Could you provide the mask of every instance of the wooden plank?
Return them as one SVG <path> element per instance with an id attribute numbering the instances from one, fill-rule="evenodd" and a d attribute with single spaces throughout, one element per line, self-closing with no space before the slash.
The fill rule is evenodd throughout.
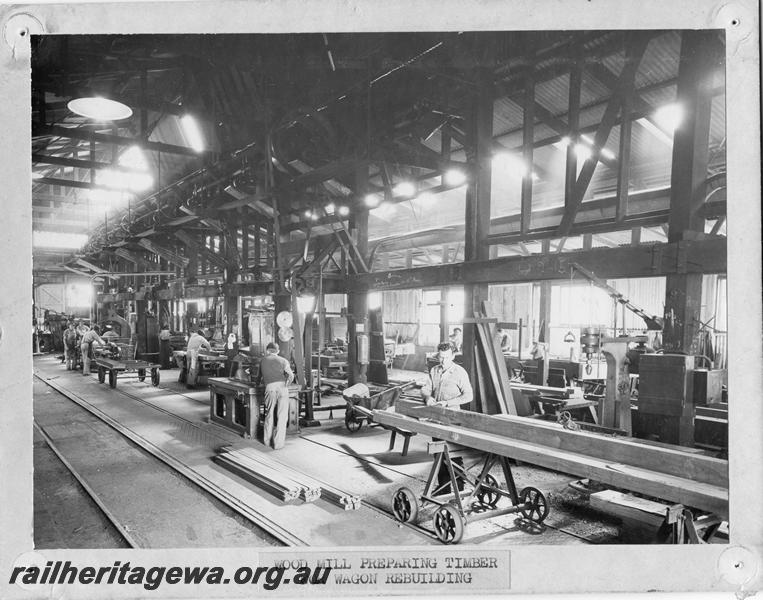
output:
<path id="1" fill-rule="evenodd" d="M 497 370 L 506 407 L 506 413 L 512 415 L 518 414 L 511 390 L 510 378 L 503 353 L 497 338 L 497 324 L 487 323 L 484 325 L 487 329 L 492 346 L 493 353 L 497 366 Z M 483 311 L 486 317 L 492 318 L 489 302 L 483 302 Z"/>
<path id="2" fill-rule="evenodd" d="M 600 459 L 508 437 L 430 421 L 421 421 L 396 413 L 376 410 L 373 417 L 375 422 L 412 431 L 479 450 L 496 454 L 561 472 L 592 479 L 607 485 L 640 493 L 712 512 L 728 519 L 728 489 L 680 477 L 618 463 L 610 459 Z M 513 420 L 519 417 L 506 417 Z"/>
<path id="3" fill-rule="evenodd" d="M 605 490 L 590 495 L 589 505 L 604 512 L 623 518 L 634 520 L 651 526 L 658 527 L 664 522 L 668 505 L 612 490 Z"/>
<path id="4" fill-rule="evenodd" d="M 578 453 L 584 455 L 613 461 L 672 475 L 685 477 L 700 482 L 728 488 L 728 461 L 685 451 L 679 447 L 658 447 L 642 443 L 634 438 L 611 438 L 589 432 L 564 430 L 559 424 L 505 415 L 488 416 L 466 411 L 458 411 L 436 407 L 429 407 L 401 398 L 396 404 L 398 414 L 439 420 L 445 423 L 467 427 L 482 432 L 507 436 L 515 439 L 536 443 L 545 447 Z"/>
<path id="5" fill-rule="evenodd" d="M 480 395 L 480 404 L 479 409 L 482 414 L 494 414 L 500 412 L 500 408 L 497 404 L 495 393 L 491 394 L 488 386 L 489 382 L 485 377 L 484 368 L 484 364 L 488 361 L 482 362 L 483 357 L 481 349 L 477 349 L 474 355 L 477 383 Z"/>
<path id="6" fill-rule="evenodd" d="M 491 354 L 488 349 L 492 346 L 487 338 L 487 333 L 483 326 L 479 323 L 475 325 L 478 340 L 481 344 L 482 356 L 485 357 L 485 363 L 489 377 L 489 380 L 492 384 L 499 412 L 506 413 L 506 403 L 502 396 L 502 390 L 496 369 L 497 367 L 494 360 L 491 360 Z"/>

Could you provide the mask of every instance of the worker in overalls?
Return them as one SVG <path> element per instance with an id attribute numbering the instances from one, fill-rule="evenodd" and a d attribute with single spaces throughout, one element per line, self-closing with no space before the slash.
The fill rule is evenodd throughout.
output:
<path id="1" fill-rule="evenodd" d="M 172 353 L 170 344 L 171 332 L 168 323 L 163 323 L 158 336 L 159 338 L 159 361 L 162 369 L 167 369 L 171 368 Z"/>
<path id="2" fill-rule="evenodd" d="M 456 348 L 449 342 L 443 342 L 437 346 L 438 363 L 430 370 L 429 379 L 422 388 L 421 394 L 427 406 L 439 406 L 459 410 L 462 405 L 471 403 L 473 396 L 473 390 L 467 372 L 453 361 Z M 449 493 L 450 489 L 450 477 L 446 465 L 443 463 L 438 474 L 438 486 L 442 494 Z M 463 468 L 463 459 L 459 457 L 455 457 L 452 461 Z M 463 479 L 458 477 L 459 490 L 463 488 Z"/>
<path id="3" fill-rule="evenodd" d="M 200 350 L 203 348 L 211 352 L 211 346 L 205 337 L 203 329 L 199 329 L 190 336 L 187 347 L 186 361 L 188 372 L 186 381 L 187 387 L 194 387 L 198 377 L 198 358 Z"/>
<path id="4" fill-rule="evenodd" d="M 288 385 L 295 378 L 288 360 L 278 355 L 279 347 L 271 341 L 266 348 L 266 354 L 260 362 L 260 378 L 265 387 L 265 411 L 263 443 L 277 449 L 283 448 L 285 444 L 286 432 L 289 413 L 289 400 Z"/>
<path id="5" fill-rule="evenodd" d="M 63 336 L 64 344 L 64 358 L 67 370 L 74 370 L 76 363 L 76 345 L 77 333 L 75 329 L 74 321 L 70 320 Z"/>
<path id="6" fill-rule="evenodd" d="M 98 326 L 94 326 L 81 337 L 80 347 L 82 355 L 83 365 L 83 375 L 90 375 L 90 364 L 92 356 L 92 344 L 97 343 L 104 346 L 108 343 L 100 337 L 100 331 Z"/>

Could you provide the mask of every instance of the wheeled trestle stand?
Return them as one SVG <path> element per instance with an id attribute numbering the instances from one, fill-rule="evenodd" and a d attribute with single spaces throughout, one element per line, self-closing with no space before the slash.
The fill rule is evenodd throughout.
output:
<path id="1" fill-rule="evenodd" d="M 548 516 L 549 507 L 545 497 L 541 491 L 532 487 L 525 487 L 518 494 L 508 458 L 490 453 L 485 454 L 479 474 L 475 479 L 464 466 L 453 459 L 447 443 L 443 441 L 428 442 L 428 453 L 434 456 L 433 464 L 420 500 L 409 488 L 401 487 L 393 494 L 392 505 L 393 514 L 401 522 L 412 523 L 416 522 L 420 507 L 427 503 L 439 505 L 433 517 L 434 531 L 440 541 L 447 544 L 457 543 L 462 539 L 466 523 L 509 514 L 521 513 L 524 518 L 539 524 Z M 501 466 L 508 488 L 504 490 L 489 472 L 498 462 Z M 512 506 L 502 509 L 496 509 L 501 497 L 509 497 Z M 448 473 L 447 480 L 439 474 L 444 470 Z"/>

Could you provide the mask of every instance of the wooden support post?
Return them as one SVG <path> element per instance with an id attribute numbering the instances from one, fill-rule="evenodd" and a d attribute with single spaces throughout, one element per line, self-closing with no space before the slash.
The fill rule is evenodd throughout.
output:
<path id="1" fill-rule="evenodd" d="M 493 89 L 493 70 L 483 65 L 476 70 L 476 92 L 467 124 L 467 136 L 474 151 L 472 156 L 468 156 L 471 167 L 471 175 L 466 193 L 465 222 L 465 263 L 487 260 L 489 256 L 486 240 L 490 230 L 490 212 L 492 167 Z M 477 312 L 481 312 L 483 302 L 488 300 L 488 284 L 468 284 L 464 286 L 465 295 L 465 317 L 471 318 Z M 464 327 L 463 336 L 463 364 L 471 369 L 474 364 L 475 326 Z M 476 372 L 470 372 L 470 380 L 475 382 Z M 491 55 L 490 48 L 485 54 Z"/>
<path id="2" fill-rule="evenodd" d="M 238 265 L 236 258 L 238 252 L 235 246 L 237 238 L 234 230 L 233 235 L 226 236 L 220 240 L 224 245 L 225 266 L 224 271 L 224 284 L 231 284 L 235 282 Z M 239 319 L 238 308 L 238 296 L 226 294 L 224 298 L 224 327 L 223 331 L 225 335 L 229 334 L 234 331 L 234 326 L 238 324 Z"/>
<path id="3" fill-rule="evenodd" d="M 531 223 L 532 207 L 533 173 L 532 174 L 534 142 L 535 120 L 535 84 L 532 71 L 528 70 L 525 85 L 524 110 L 523 117 L 523 161 L 527 168 L 527 174 L 522 178 L 520 231 L 523 235 L 529 232 Z"/>
<path id="4" fill-rule="evenodd" d="M 347 317 L 348 333 L 348 361 L 349 381 L 350 385 L 367 382 L 367 374 L 368 364 L 359 365 L 358 333 L 369 336 L 368 323 L 368 314 L 367 289 L 347 294 L 347 301 L 348 313 Z M 368 210 L 361 210 L 354 214 L 350 222 L 350 226 L 354 236 L 354 242 L 358 252 L 364 259 L 368 256 Z M 364 163 L 355 169 L 355 191 L 358 196 L 364 196 L 368 188 L 368 165 Z M 348 250 L 342 254 L 348 258 L 347 254 Z"/>
<path id="5" fill-rule="evenodd" d="M 617 190 L 616 221 L 622 223 L 628 214 L 628 205 L 630 170 L 631 142 L 632 130 L 631 111 L 633 99 L 631 94 L 625 94 L 622 99 L 618 165 Z M 632 48 L 630 45 L 626 50 L 626 54 L 627 60 L 634 60 L 632 53 Z"/>
<path id="6" fill-rule="evenodd" d="M 440 342 L 448 341 L 449 335 L 449 325 L 448 304 L 449 288 L 445 287 L 440 290 L 440 299 L 439 303 L 440 313 L 439 317 L 440 335 Z"/>
<path id="7" fill-rule="evenodd" d="M 709 142 L 709 132 L 712 102 L 712 67 L 719 55 L 719 46 L 716 38 L 707 31 L 700 30 L 682 31 L 680 62 L 676 100 L 684 109 L 683 122 L 674 132 L 670 211 L 668 227 L 668 242 L 681 242 L 688 231 L 704 232 L 704 219 L 697 210 L 705 200 Z M 663 332 L 663 346 L 665 351 L 693 353 L 701 306 L 702 275 L 698 273 L 679 273 L 666 277 L 665 324 Z M 688 256 L 678 257 L 685 261 L 689 260 Z"/>
<path id="8" fill-rule="evenodd" d="M 249 248 L 249 226 L 245 222 L 241 229 L 241 236 L 242 258 L 243 263 L 242 268 L 244 272 L 248 272 L 250 267 Z"/>
<path id="9" fill-rule="evenodd" d="M 359 333 L 369 336 L 368 325 L 368 316 L 367 293 L 362 291 L 347 294 L 348 302 L 347 301 L 348 310 L 347 318 L 348 332 L 348 364 L 349 384 L 363 383 L 367 383 L 367 364 L 359 364 L 359 356 L 357 338 Z"/>
<path id="10" fill-rule="evenodd" d="M 582 65 L 579 47 L 573 54 L 575 61 L 571 69 L 569 77 L 568 118 L 568 125 L 569 131 L 568 135 L 569 143 L 566 149 L 565 178 L 565 207 L 569 209 L 574 203 L 575 186 L 577 178 L 577 160 L 576 145 L 581 142 L 578 138 L 582 76 Z"/>
<path id="11" fill-rule="evenodd" d="M 625 64 L 619 77 L 617 88 L 613 90 L 595 135 L 593 145 L 595 149 L 603 148 L 616 121 L 621 107 L 623 97 L 633 93 L 634 79 L 642 57 L 649 41 L 649 36 L 640 32 L 627 37 L 628 43 L 632 45 L 631 60 Z M 566 197 L 565 212 L 557 231 L 558 235 L 563 236 L 569 235 L 579 208 L 582 203 L 598 163 L 598 155 L 595 151 L 584 163 L 574 185 L 571 196 Z"/>
<path id="12" fill-rule="evenodd" d="M 552 283 L 549 281 L 543 281 L 539 286 L 540 290 L 539 309 L 539 324 L 538 341 L 545 344 L 545 350 L 543 354 L 543 360 L 542 369 L 538 373 L 542 373 L 541 378 L 540 385 L 544 386 L 548 385 L 549 358 L 547 349 L 550 342 L 550 329 L 551 305 Z"/>

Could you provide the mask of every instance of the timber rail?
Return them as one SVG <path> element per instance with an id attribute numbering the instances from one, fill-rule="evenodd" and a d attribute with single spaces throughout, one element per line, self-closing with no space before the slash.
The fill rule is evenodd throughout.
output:
<path id="1" fill-rule="evenodd" d="M 402 400 L 396 404 L 396 412 L 375 411 L 373 420 L 458 444 L 579 477 L 586 477 L 610 486 L 639 493 L 710 512 L 728 520 L 728 461 L 699 454 L 687 448 L 644 443 L 632 438 L 607 437 L 590 432 L 566 430 L 557 425 L 509 415 L 486 415 L 472 412 L 425 406 L 418 402 Z"/>

